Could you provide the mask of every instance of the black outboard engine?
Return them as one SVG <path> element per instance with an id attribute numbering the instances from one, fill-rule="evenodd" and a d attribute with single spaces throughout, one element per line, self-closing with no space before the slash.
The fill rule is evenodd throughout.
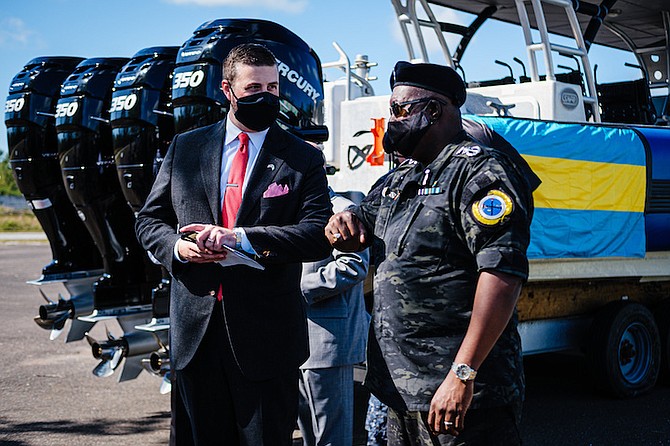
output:
<path id="1" fill-rule="evenodd" d="M 153 47 L 138 51 L 116 76 L 110 112 L 114 153 L 118 177 L 123 193 L 130 208 L 137 213 L 145 203 L 163 158 L 174 135 L 174 124 L 171 101 L 172 73 L 175 63 L 178 47 Z M 152 293 L 152 314 L 155 319 L 166 318 L 169 304 L 169 273 L 162 271 L 163 281 Z M 156 265 L 150 264 L 147 257 L 146 268 L 161 269 Z"/>
<path id="2" fill-rule="evenodd" d="M 125 306 L 133 307 L 150 304 L 151 288 L 160 281 L 153 267 L 149 272 L 145 267 L 145 254 L 135 237 L 134 226 L 134 216 L 126 203 L 118 181 L 113 155 L 112 130 L 109 122 L 112 88 L 116 76 L 122 66 L 128 62 L 128 58 L 95 58 L 82 61 L 63 84 L 56 114 L 56 125 L 61 171 L 68 195 L 92 237 L 103 259 L 104 274 L 94 285 L 94 308 L 100 310 Z"/>
<path id="3" fill-rule="evenodd" d="M 178 47 L 154 47 L 144 49 L 135 54 L 116 76 L 110 110 L 110 121 L 112 129 L 112 140 L 118 177 L 124 195 L 128 204 L 134 212 L 139 212 L 149 193 L 159 166 L 174 135 L 174 123 L 171 106 L 171 76 L 175 63 Z"/>
<path id="4" fill-rule="evenodd" d="M 321 122 L 323 91 L 321 64 L 317 55 L 305 42 L 292 32 L 278 24 L 262 20 L 240 19 L 218 19 L 203 24 L 195 30 L 193 36 L 181 46 L 177 59 L 177 66 L 174 71 L 172 96 L 176 131 L 181 132 L 218 121 L 224 117 L 229 104 L 221 90 L 222 62 L 233 47 L 243 43 L 260 43 L 270 49 L 278 60 L 281 107 L 279 120 L 281 125 L 300 137 L 315 141 L 327 140 L 328 133 L 325 126 L 316 126 L 314 122 Z"/>
<path id="5" fill-rule="evenodd" d="M 18 187 L 31 206 L 50 243 L 53 261 L 42 269 L 43 280 L 66 279 L 72 272 L 99 270 L 102 266 L 100 256 L 76 211 L 66 194 L 61 177 L 54 117 L 61 84 L 83 59 L 72 57 L 39 57 L 28 62 L 21 72 L 16 75 L 11 83 L 6 104 L 5 121 L 7 129 L 9 160 Z"/>

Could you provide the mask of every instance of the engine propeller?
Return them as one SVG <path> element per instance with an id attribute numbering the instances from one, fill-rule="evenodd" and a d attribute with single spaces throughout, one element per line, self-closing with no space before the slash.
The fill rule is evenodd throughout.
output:
<path id="1" fill-rule="evenodd" d="M 149 358 L 142 359 L 142 365 L 149 373 L 163 378 L 159 389 L 160 394 L 166 394 L 171 392 L 170 364 L 169 347 L 158 339 L 159 344 L 161 348 L 159 350 L 152 352 Z"/>
<path id="2" fill-rule="evenodd" d="M 86 337 L 92 349 L 93 356 L 101 361 L 93 371 L 94 375 L 101 377 L 110 376 L 119 366 L 122 359 L 126 358 L 124 369 L 119 381 L 124 381 L 136 378 L 143 369 L 147 370 L 155 374 L 150 367 L 144 365 L 146 358 L 140 360 L 140 357 L 160 349 L 159 351 L 168 351 L 161 336 L 153 332 L 137 331 L 130 332 L 119 338 L 115 338 L 107 329 L 107 340 L 99 342 L 86 333 Z M 159 370 L 162 362 L 166 362 L 169 371 L 169 359 L 167 355 L 158 361 Z M 157 373 L 161 376 L 165 375 L 164 371 Z"/>
<path id="3" fill-rule="evenodd" d="M 159 389 L 159 393 L 163 395 L 170 393 L 172 389 L 171 386 L 170 372 L 168 372 L 163 378 Z"/>
<path id="4" fill-rule="evenodd" d="M 81 321 L 76 317 L 83 312 L 90 311 L 92 304 L 92 294 L 86 293 L 73 295 L 70 299 L 66 299 L 59 293 L 57 302 L 55 302 L 47 297 L 43 291 L 39 289 L 40 294 L 47 303 L 39 307 L 38 312 L 38 316 L 34 316 L 34 320 L 42 329 L 51 330 L 50 337 L 52 341 L 58 338 L 63 331 L 67 320 L 71 319 L 72 321 L 66 342 L 76 341 L 82 339 L 85 332 L 89 331 L 95 323 Z"/>
<path id="5" fill-rule="evenodd" d="M 66 300 L 60 294 L 57 302 L 50 300 L 40 288 L 39 292 L 48 304 L 39 306 L 39 315 L 34 317 L 34 321 L 43 329 L 51 330 L 50 340 L 54 340 L 59 337 L 63 330 L 66 321 L 74 315 L 74 306 L 70 300 Z"/>
<path id="6" fill-rule="evenodd" d="M 122 338 L 117 340 L 109 331 L 106 326 L 107 341 L 98 342 L 87 333 L 84 335 L 92 349 L 93 357 L 102 361 L 93 369 L 93 375 L 100 377 L 106 377 L 111 376 L 118 367 L 124 356 L 124 348 L 125 342 Z"/>
<path id="7" fill-rule="evenodd" d="M 142 363 L 146 370 L 155 375 L 163 377 L 170 371 L 170 362 L 168 350 L 162 349 L 151 353 L 150 357 L 143 359 Z"/>

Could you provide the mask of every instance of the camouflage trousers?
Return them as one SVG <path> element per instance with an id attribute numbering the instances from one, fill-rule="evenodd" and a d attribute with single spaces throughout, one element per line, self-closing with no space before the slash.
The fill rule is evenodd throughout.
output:
<path id="1" fill-rule="evenodd" d="M 445 434 L 436 435 L 429 429 L 427 421 L 428 412 L 400 412 L 389 408 L 387 426 L 388 446 L 517 446 L 522 444 L 518 427 L 519 411 L 509 405 L 504 407 L 477 409 L 468 411 L 464 421 L 464 430 L 457 436 Z"/>

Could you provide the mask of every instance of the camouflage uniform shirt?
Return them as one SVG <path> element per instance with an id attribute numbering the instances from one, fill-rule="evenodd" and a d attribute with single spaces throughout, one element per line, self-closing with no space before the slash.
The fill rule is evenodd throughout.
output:
<path id="1" fill-rule="evenodd" d="M 433 395 L 446 376 L 463 339 L 471 317 L 476 285 L 480 271 L 492 270 L 527 278 L 528 266 L 526 251 L 529 241 L 529 228 L 533 210 L 532 197 L 528 184 L 505 155 L 477 144 L 461 133 L 454 143 L 447 145 L 432 163 L 426 166 L 412 161 L 406 162 L 391 173 L 377 194 L 370 194 L 353 212 L 384 246 L 374 280 L 374 306 L 368 357 L 368 375 L 365 383 L 384 403 L 397 410 L 428 411 Z M 516 311 L 512 319 L 478 371 L 472 408 L 491 407 L 520 403 L 523 398 L 524 384 Z"/>

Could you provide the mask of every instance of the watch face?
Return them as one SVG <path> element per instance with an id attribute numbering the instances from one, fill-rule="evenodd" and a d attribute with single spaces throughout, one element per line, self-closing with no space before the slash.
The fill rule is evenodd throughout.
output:
<path id="1" fill-rule="evenodd" d="M 453 369 L 454 372 L 459 379 L 465 381 L 474 379 L 475 370 L 466 364 L 456 364 Z"/>
<path id="2" fill-rule="evenodd" d="M 456 373 L 457 377 L 462 380 L 465 380 L 469 378 L 470 373 L 469 368 L 468 366 L 464 364 L 460 364 L 457 368 Z"/>

